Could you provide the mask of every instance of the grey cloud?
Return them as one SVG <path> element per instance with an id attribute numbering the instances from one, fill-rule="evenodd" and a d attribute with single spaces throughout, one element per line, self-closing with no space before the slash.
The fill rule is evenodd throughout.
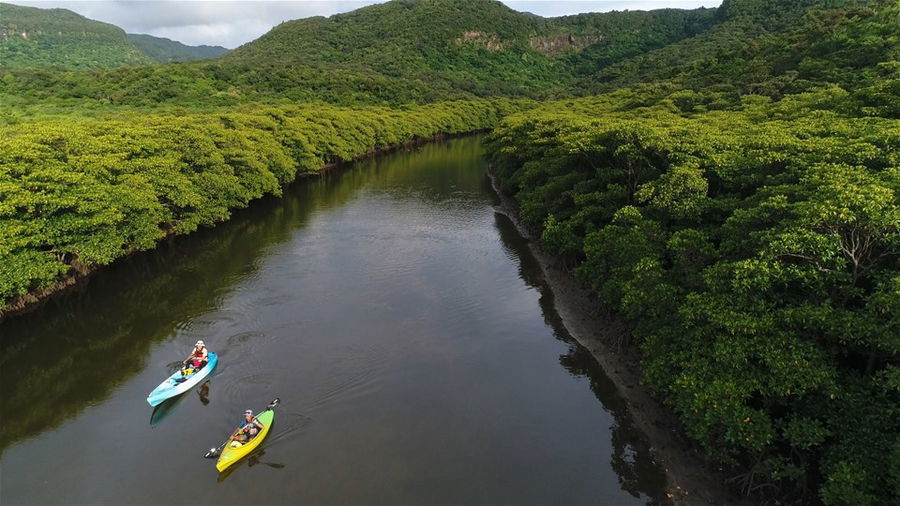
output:
<path id="1" fill-rule="evenodd" d="M 363 6 L 381 2 L 370 0 L 301 1 L 255 0 L 195 0 L 191 1 L 129 0 L 88 1 L 84 0 L 10 0 L 15 4 L 46 8 L 66 8 L 89 18 L 114 24 L 131 33 L 143 33 L 170 38 L 190 45 L 209 44 L 233 48 L 257 38 L 282 21 L 349 11 Z M 556 16 L 581 12 L 632 9 L 650 9 L 668 7 L 693 8 L 701 5 L 714 6 L 719 3 L 706 0 L 636 0 L 556 1 L 536 0 L 510 1 L 503 2 L 517 10 L 530 12 L 544 16 Z"/>
<path id="2" fill-rule="evenodd" d="M 130 33 L 144 33 L 171 38 L 192 45 L 204 44 L 219 45 L 232 48 L 256 38 L 283 21 L 352 10 L 376 2 L 372 1 L 289 1 L 254 0 L 233 1 L 229 0 L 167 1 L 153 0 L 144 1 L 138 0 L 93 1 L 77 0 L 12 0 L 12 3 L 43 8 L 66 8 L 89 18 L 117 25 Z"/>

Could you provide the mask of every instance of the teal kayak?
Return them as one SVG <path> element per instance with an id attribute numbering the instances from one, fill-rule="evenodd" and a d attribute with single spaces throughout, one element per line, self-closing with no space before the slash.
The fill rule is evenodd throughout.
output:
<path id="1" fill-rule="evenodd" d="M 209 376 L 217 364 L 217 354 L 209 352 L 207 365 L 184 377 L 180 369 L 165 380 L 148 395 L 147 402 L 152 406 L 156 406 L 168 399 L 184 393 L 200 383 L 203 379 Z"/>

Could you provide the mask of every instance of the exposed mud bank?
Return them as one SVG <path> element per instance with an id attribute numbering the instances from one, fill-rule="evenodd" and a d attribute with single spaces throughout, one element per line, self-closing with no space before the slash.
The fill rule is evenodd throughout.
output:
<path id="1" fill-rule="evenodd" d="M 12 317 L 32 311 L 51 298 L 81 284 L 93 273 L 107 266 L 97 266 L 80 264 L 77 260 L 71 263 L 69 271 L 54 284 L 33 290 L 27 294 L 15 297 L 0 309 L 0 322 Z M 439 133 L 426 137 L 416 137 L 404 142 L 392 144 L 375 149 L 371 149 L 348 160 L 335 159 L 313 172 L 298 173 L 295 181 L 317 176 L 333 169 L 347 165 L 360 160 L 403 149 L 410 149 L 427 143 L 482 133 L 483 129 L 469 132 L 455 134 Z M 161 243 L 172 240 L 177 236 L 172 228 L 166 227 L 166 235 L 158 242 Z M 118 258 L 108 265 L 112 265 L 127 259 L 137 251 L 132 251 Z M 212 225 L 204 228 L 210 228 L 216 225 Z"/>
<path id="2" fill-rule="evenodd" d="M 641 372 L 637 350 L 624 344 L 629 331 L 622 321 L 606 315 L 596 297 L 576 280 L 571 273 L 560 267 L 552 255 L 543 250 L 533 233 L 525 227 L 519 218 L 517 202 L 501 191 L 491 175 L 492 186 L 500 201 L 495 210 L 511 219 L 521 234 L 528 240 L 529 248 L 541 267 L 546 282 L 553 295 L 555 308 L 569 334 L 592 354 L 618 389 L 627 406 L 634 424 L 646 437 L 655 458 L 664 468 L 667 478 L 667 495 L 675 505 L 709 505 L 752 506 L 754 502 L 744 497 L 737 496 L 729 490 L 722 475 L 711 467 L 702 457 L 696 446 L 687 439 L 675 414 L 661 404 L 641 382 Z"/>

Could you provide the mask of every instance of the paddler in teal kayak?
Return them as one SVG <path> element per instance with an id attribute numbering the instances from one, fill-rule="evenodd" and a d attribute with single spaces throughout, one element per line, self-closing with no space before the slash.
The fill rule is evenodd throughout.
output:
<path id="1" fill-rule="evenodd" d="M 208 363 L 208 351 L 203 341 L 199 339 L 196 343 L 194 348 L 188 357 L 183 361 L 184 367 L 181 373 L 185 374 L 185 370 L 192 369 L 191 373 L 202 368 Z"/>
<path id="2" fill-rule="evenodd" d="M 244 412 L 244 419 L 233 436 L 231 438 L 231 444 L 234 446 L 239 446 L 249 441 L 264 429 L 264 425 L 255 418 L 251 409 L 249 409 Z"/>

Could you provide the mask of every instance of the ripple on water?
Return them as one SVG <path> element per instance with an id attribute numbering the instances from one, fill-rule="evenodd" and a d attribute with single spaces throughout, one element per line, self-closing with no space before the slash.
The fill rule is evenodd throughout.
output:
<path id="1" fill-rule="evenodd" d="M 260 331 L 245 331 L 229 336 L 225 341 L 225 347 L 223 351 L 226 351 L 243 347 L 262 342 L 270 342 L 274 340 L 270 335 Z"/>
<path id="2" fill-rule="evenodd" d="M 282 410 L 285 409 L 281 406 L 276 410 L 278 411 L 276 424 L 272 426 L 274 430 L 266 439 L 267 444 L 270 445 L 292 439 L 299 436 L 309 427 L 313 424 L 314 420 L 313 418 L 302 413 Z"/>
<path id="3" fill-rule="evenodd" d="M 341 348 L 341 355 L 328 361 L 326 366 L 314 376 L 322 379 L 311 386 L 310 400 L 303 404 L 305 410 L 313 411 L 335 403 L 346 403 L 354 398 L 358 398 L 372 392 L 389 358 L 388 350 L 382 346 L 368 346 L 354 345 Z"/>
<path id="4" fill-rule="evenodd" d="M 181 320 L 175 323 L 175 330 L 179 332 L 190 332 L 194 327 L 194 321 L 191 319 L 184 319 L 186 320 Z"/>
<path id="5" fill-rule="evenodd" d="M 260 389 L 260 386 L 264 387 L 275 385 L 276 373 L 267 368 L 264 360 L 259 356 L 258 351 L 264 348 L 275 339 L 271 335 L 260 331 L 251 330 L 229 335 L 219 349 L 222 367 L 218 372 L 220 377 L 217 387 L 221 392 L 225 399 L 242 401 L 247 398 L 247 394 Z"/>
<path id="6" fill-rule="evenodd" d="M 251 399 L 255 398 L 254 394 L 263 391 L 270 391 L 278 378 L 271 372 L 258 370 L 259 364 L 255 361 L 237 364 L 233 363 L 219 371 L 216 383 L 217 396 L 222 396 L 227 402 L 244 403 Z M 241 366 L 257 366 L 255 371 Z"/>

